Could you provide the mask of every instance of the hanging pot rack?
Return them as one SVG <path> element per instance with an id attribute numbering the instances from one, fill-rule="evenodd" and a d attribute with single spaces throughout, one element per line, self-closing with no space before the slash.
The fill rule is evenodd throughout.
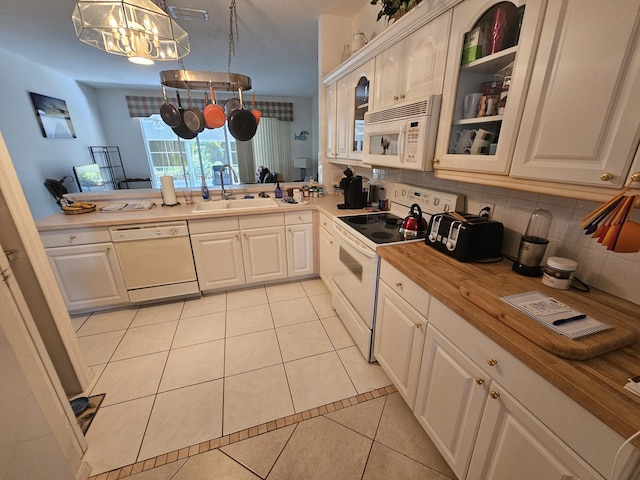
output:
<path id="1" fill-rule="evenodd" d="M 237 92 L 240 90 L 245 91 L 251 90 L 252 87 L 251 78 L 242 74 L 186 70 L 166 70 L 160 72 L 161 84 L 167 87 L 189 90 L 208 90 L 212 86 L 216 91 Z"/>

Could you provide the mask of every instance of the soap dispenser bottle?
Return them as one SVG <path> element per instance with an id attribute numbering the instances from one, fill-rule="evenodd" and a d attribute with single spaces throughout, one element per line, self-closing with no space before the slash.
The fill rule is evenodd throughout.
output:
<path id="1" fill-rule="evenodd" d="M 206 181 L 204 176 L 202 176 L 202 185 L 201 190 L 202 196 L 204 200 L 208 200 L 210 195 L 209 196 L 209 191 L 207 185 L 206 186 Z"/>
<path id="2" fill-rule="evenodd" d="M 283 196 L 283 194 L 280 186 L 278 181 L 278 183 L 276 183 L 275 196 L 277 198 L 282 198 Z"/>

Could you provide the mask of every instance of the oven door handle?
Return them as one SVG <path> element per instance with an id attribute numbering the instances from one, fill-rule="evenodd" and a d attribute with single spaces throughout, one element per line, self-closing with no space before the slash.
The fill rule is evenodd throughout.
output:
<path id="1" fill-rule="evenodd" d="M 376 252 L 368 248 L 358 244 L 342 233 L 341 228 L 336 228 L 335 231 L 339 237 L 341 241 L 343 241 L 348 244 L 353 248 L 363 255 L 367 256 L 368 258 L 375 259 L 377 255 Z"/>

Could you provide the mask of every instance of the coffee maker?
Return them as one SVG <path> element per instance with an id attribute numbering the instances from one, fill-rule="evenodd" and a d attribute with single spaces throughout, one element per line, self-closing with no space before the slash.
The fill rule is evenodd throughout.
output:
<path id="1" fill-rule="evenodd" d="M 340 187 L 343 191 L 344 195 L 344 203 L 336 205 L 340 209 L 363 209 L 367 204 L 367 192 L 363 191 L 363 178 L 358 175 L 354 175 L 353 171 L 348 167 L 344 172 L 345 177 L 340 180 Z"/>

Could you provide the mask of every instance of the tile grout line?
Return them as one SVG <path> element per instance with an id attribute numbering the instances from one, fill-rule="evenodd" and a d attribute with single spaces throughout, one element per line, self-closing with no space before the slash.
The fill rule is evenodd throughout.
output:
<path id="1" fill-rule="evenodd" d="M 115 480 L 125 478 L 132 475 L 213 450 L 294 424 L 316 417 L 398 392 L 394 385 L 390 385 L 340 400 L 261 424 L 227 435 L 179 449 L 109 471 L 94 476 L 90 476 L 88 480 Z"/>

